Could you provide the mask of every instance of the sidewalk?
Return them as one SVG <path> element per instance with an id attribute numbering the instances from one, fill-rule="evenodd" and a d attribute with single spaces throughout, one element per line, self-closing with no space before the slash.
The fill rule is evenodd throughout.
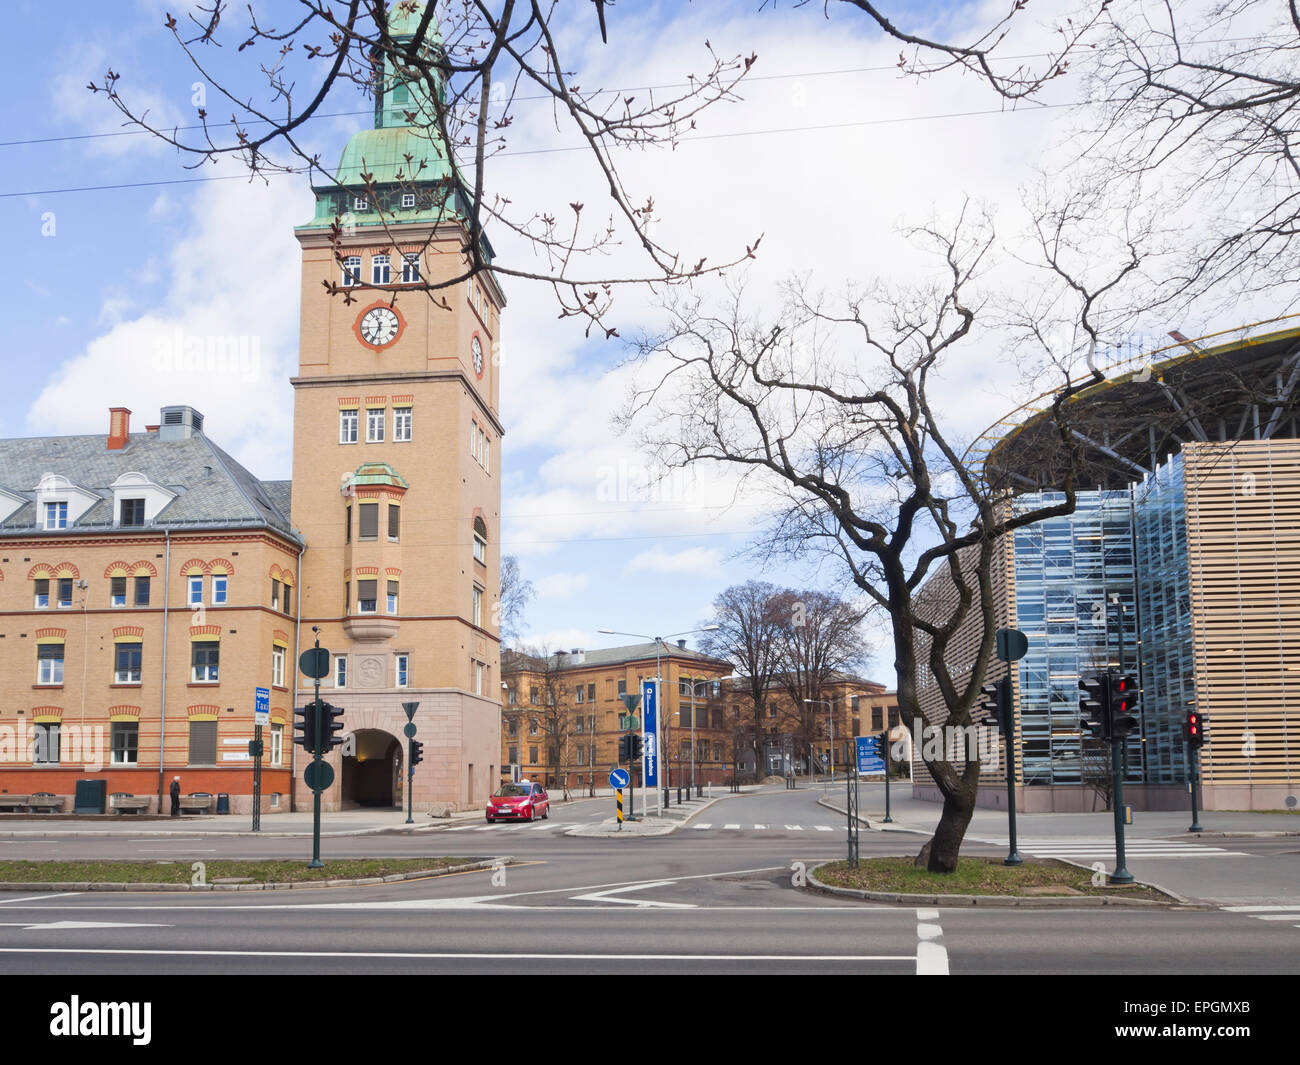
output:
<path id="1" fill-rule="evenodd" d="M 113 815 L 49 818 L 36 816 L 0 817 L 0 839 L 46 838 L 175 836 L 188 837 L 208 835 L 231 836 L 244 835 L 310 837 L 313 832 L 313 813 L 309 810 L 289 813 L 263 814 L 259 833 L 252 833 L 250 814 L 188 816 L 181 818 L 138 819 L 129 815 Z M 321 813 L 321 836 L 349 836 L 382 833 L 406 833 L 436 829 L 452 820 L 483 817 L 483 810 L 468 811 L 437 819 L 417 813 L 413 825 L 406 825 L 406 811 L 382 809 L 362 809 Z"/>

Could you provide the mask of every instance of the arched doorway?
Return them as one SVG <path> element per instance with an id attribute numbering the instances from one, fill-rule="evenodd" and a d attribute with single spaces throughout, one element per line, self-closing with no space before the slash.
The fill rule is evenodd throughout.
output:
<path id="1" fill-rule="evenodd" d="M 381 807 L 394 807 L 398 805 L 398 786 L 401 757 L 401 743 L 386 731 L 362 728 L 353 734 L 353 753 L 344 755 L 342 761 L 341 801 L 344 806 Z"/>

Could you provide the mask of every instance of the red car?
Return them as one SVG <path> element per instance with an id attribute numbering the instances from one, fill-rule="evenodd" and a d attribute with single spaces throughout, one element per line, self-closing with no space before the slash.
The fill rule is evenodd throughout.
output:
<path id="1" fill-rule="evenodd" d="M 489 799 L 486 808 L 486 819 L 489 824 L 501 819 L 519 819 L 532 822 L 539 815 L 544 819 L 549 818 L 549 799 L 546 791 L 540 784 L 524 781 L 516 783 L 504 783 L 496 794 Z"/>

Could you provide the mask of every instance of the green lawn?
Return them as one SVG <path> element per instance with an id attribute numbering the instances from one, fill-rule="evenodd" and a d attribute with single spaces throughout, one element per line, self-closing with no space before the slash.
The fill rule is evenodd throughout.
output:
<path id="1" fill-rule="evenodd" d="M 278 883 L 370 878 L 427 870 L 436 871 L 481 860 L 474 858 L 431 857 L 403 859 L 325 859 L 322 869 L 308 869 L 309 859 L 256 861 L 216 860 L 203 862 L 207 884 L 228 878 L 246 879 L 255 883 Z M 87 882 L 185 884 L 192 882 L 194 862 L 165 862 L 91 861 L 0 861 L 0 882 Z"/>
<path id="2" fill-rule="evenodd" d="M 857 870 L 850 870 L 846 862 L 831 863 L 818 869 L 817 878 L 827 885 L 873 891 L 919 894 L 1068 896 L 1073 895 L 1111 895 L 1132 898 L 1169 901 L 1168 896 L 1146 887 L 1093 887 L 1091 871 L 1050 860 L 1026 859 L 1021 866 L 1004 866 L 1001 859 L 979 858 L 960 858 L 956 872 L 950 875 L 934 874 L 914 866 L 912 858 L 861 859 Z"/>

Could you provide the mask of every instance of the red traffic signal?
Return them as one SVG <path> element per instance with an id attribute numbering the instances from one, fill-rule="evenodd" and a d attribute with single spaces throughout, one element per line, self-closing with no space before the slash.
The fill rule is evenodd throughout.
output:
<path id="1" fill-rule="evenodd" d="M 1138 727 L 1138 719 L 1133 715 L 1138 706 L 1140 694 L 1136 680 L 1133 676 L 1110 671 L 1108 675 L 1108 704 L 1110 723 L 1110 735 L 1117 737 L 1124 737 Z"/>
<path id="2" fill-rule="evenodd" d="M 1197 711 L 1193 710 L 1187 712 L 1184 729 L 1186 738 L 1191 749 L 1199 749 L 1203 747 L 1207 731 L 1207 722 L 1203 715 Z"/>

